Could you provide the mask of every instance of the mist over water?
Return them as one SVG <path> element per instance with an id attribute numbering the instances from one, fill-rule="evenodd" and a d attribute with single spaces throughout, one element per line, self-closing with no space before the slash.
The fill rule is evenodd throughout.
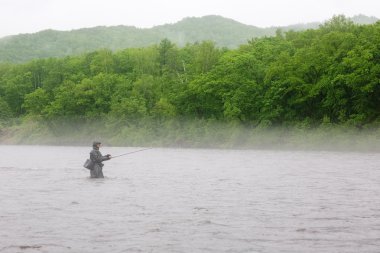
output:
<path id="1" fill-rule="evenodd" d="M 310 129 L 302 127 L 291 126 L 285 127 L 278 126 L 266 127 L 258 127 L 246 126 L 236 122 L 221 122 L 210 120 L 196 120 L 178 119 L 161 122 L 146 120 L 131 122 L 115 119 L 91 120 L 84 122 L 80 119 L 62 119 L 49 122 L 28 120 L 23 125 L 0 129 L 0 143 L 18 145 L 45 145 L 86 146 L 94 140 L 103 140 L 107 146 L 161 147 L 182 148 L 254 149 L 259 150 L 268 149 L 291 150 L 311 150 L 365 152 L 380 152 L 380 132 L 378 128 L 361 129 L 353 127 L 328 124 L 315 128 Z"/>
<path id="2" fill-rule="evenodd" d="M 105 162 L 104 172 L 106 179 L 90 179 L 88 170 L 81 168 L 90 151 L 90 147 L 13 146 L 0 146 L 1 157 L 0 166 L 0 252 L 208 252 L 378 252 L 380 248 L 380 153 L 228 150 L 182 149 L 153 149 Z M 133 148 L 102 147 L 101 152 L 116 155 L 139 149 Z"/>

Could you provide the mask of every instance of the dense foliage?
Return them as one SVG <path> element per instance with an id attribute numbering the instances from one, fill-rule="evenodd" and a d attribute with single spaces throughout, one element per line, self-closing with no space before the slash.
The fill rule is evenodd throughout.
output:
<path id="1" fill-rule="evenodd" d="M 43 31 L 33 34 L 23 34 L 4 38 L 0 38 L 0 62 L 8 62 L 19 63 L 38 58 L 61 57 L 95 51 L 104 48 L 115 50 L 134 47 L 145 47 L 157 44 L 163 39 L 167 38 L 178 46 L 182 47 L 189 43 L 201 42 L 207 40 L 214 41 L 218 47 L 236 48 L 240 45 L 246 43 L 248 39 L 265 36 L 273 36 L 279 27 L 260 28 L 239 23 L 233 20 L 217 16 L 206 16 L 201 18 L 186 18 L 174 24 L 170 24 L 158 26 L 148 29 L 139 29 L 134 27 L 122 26 L 89 28 L 70 31 L 59 31 L 49 30 Z M 285 27 L 281 27 L 282 31 L 295 30 L 305 30 L 311 28 L 318 28 L 319 23 L 312 23 L 308 24 L 302 24 Z M 353 21 L 359 23 L 372 23 L 376 22 L 377 18 L 360 15 L 352 18 Z"/>
<path id="2" fill-rule="evenodd" d="M 372 25 L 356 25 L 342 16 L 336 16 L 318 29 L 301 32 L 278 32 L 277 36 L 253 39 L 236 50 L 220 49 L 212 42 L 207 41 L 187 45 L 180 48 L 166 38 L 154 46 L 143 48 L 131 48 L 116 52 L 104 49 L 78 56 L 35 60 L 25 64 L 0 64 L 0 119 L 25 117 L 49 120 L 61 118 L 79 118 L 83 120 L 106 119 L 115 123 L 130 124 L 148 119 L 157 122 L 165 122 L 175 119 L 233 122 L 250 127 L 295 126 L 310 128 L 326 124 L 344 124 L 360 128 L 378 124 L 380 120 L 380 22 Z"/>

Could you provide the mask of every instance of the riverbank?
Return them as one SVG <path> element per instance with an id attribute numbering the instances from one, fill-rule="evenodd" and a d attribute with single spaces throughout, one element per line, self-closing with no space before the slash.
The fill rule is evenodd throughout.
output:
<path id="1" fill-rule="evenodd" d="M 372 152 L 380 152 L 380 129 L 360 129 L 342 126 L 326 125 L 311 129 L 288 127 L 266 129 L 243 126 L 236 123 L 223 124 L 209 121 L 176 121 L 160 122 L 136 122 L 132 123 L 108 122 L 90 122 L 85 123 L 71 122 L 48 122 L 28 121 L 0 128 L 0 144 L 27 144 L 50 145 L 65 145 L 86 146 L 94 140 L 100 140 L 105 144 L 111 146 L 145 146 L 191 148 L 253 149 L 280 149 L 313 150 L 349 151 Z"/>

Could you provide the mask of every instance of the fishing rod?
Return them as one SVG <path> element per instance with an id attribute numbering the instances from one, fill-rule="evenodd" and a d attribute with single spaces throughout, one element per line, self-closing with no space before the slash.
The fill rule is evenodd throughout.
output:
<path id="1" fill-rule="evenodd" d="M 110 157 L 113 158 L 111 159 L 118 157 L 124 156 L 130 154 L 139 152 L 151 149 L 154 149 L 152 148 L 146 148 L 144 149 L 143 149 L 135 151 L 125 153 L 120 155 Z"/>

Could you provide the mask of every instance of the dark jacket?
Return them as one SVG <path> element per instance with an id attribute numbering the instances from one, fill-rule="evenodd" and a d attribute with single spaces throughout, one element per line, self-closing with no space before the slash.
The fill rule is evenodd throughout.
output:
<path id="1" fill-rule="evenodd" d="M 90 153 L 90 158 L 91 160 L 94 164 L 93 168 L 90 172 L 92 178 L 103 178 L 104 176 L 102 171 L 102 167 L 105 165 L 102 162 L 110 159 L 109 156 L 103 156 L 97 147 L 94 147 L 92 151 Z"/>

